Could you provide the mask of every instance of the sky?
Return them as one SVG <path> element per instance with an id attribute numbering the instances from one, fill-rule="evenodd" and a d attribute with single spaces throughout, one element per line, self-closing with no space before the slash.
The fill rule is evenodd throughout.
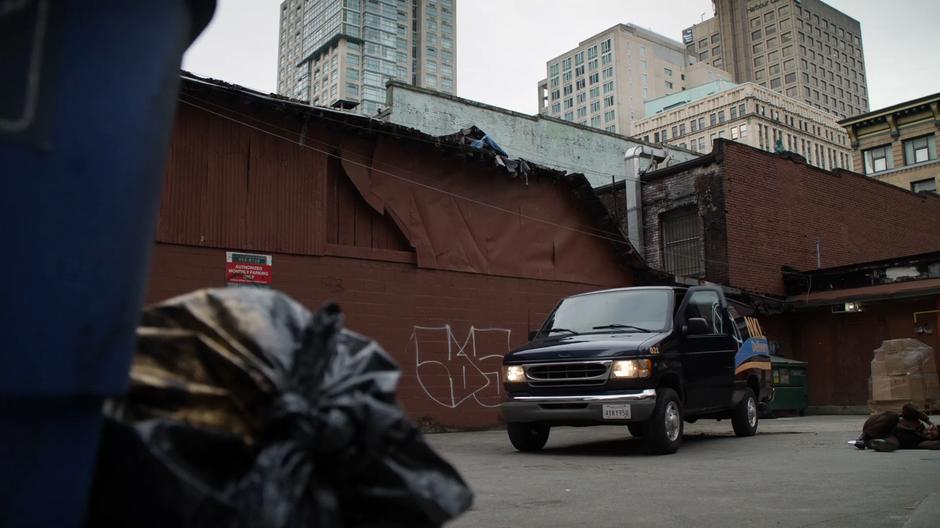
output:
<path id="1" fill-rule="evenodd" d="M 537 82 L 546 76 L 546 61 L 577 46 L 578 42 L 616 24 L 629 22 L 680 41 L 682 29 L 713 15 L 711 0 L 457 0 L 457 96 L 529 114 L 537 113 Z M 827 0 L 830 5 L 861 22 L 872 111 L 884 107 L 940 91 L 940 72 L 935 51 L 940 48 L 940 32 L 935 31 L 936 0 Z M 276 90 L 279 0 L 219 0 L 214 20 L 184 55 L 183 68 L 195 74 L 215 78 L 265 92 Z"/>

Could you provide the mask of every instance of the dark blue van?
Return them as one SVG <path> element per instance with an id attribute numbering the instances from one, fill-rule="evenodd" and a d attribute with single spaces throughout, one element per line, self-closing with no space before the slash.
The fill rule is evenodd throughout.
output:
<path id="1" fill-rule="evenodd" d="M 559 303 L 527 344 L 505 355 L 503 373 L 507 398 L 501 406 L 511 443 L 521 451 L 537 451 L 546 444 L 551 426 L 625 424 L 633 436 L 643 438 L 653 454 L 674 453 L 681 444 L 684 421 L 692 422 L 701 418 L 730 418 L 737 436 L 754 436 L 758 426 L 758 407 L 771 399 L 769 346 L 756 319 L 742 316 L 726 299 L 721 289 L 714 286 L 690 287 L 640 287 L 606 290 L 570 296 Z"/>

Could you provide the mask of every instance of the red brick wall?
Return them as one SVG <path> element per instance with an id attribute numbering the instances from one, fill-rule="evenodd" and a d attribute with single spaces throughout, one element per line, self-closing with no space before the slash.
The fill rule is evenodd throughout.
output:
<path id="1" fill-rule="evenodd" d="M 940 197 L 918 195 L 845 171 L 830 172 L 733 142 L 723 142 L 730 285 L 763 293 L 784 294 L 781 265 L 803 270 L 817 268 L 816 241 L 820 241 L 821 267 L 831 267 L 940 250 Z"/>
<path id="2" fill-rule="evenodd" d="M 497 373 L 504 353 L 526 341 L 528 331 L 538 327 L 560 298 L 571 294 L 620 284 L 601 285 L 503 277 L 415 268 L 415 264 L 330 256 L 303 256 L 274 253 L 273 258 L 273 285 L 313 310 L 328 300 L 337 300 L 346 315 L 347 327 L 377 340 L 395 359 L 403 370 L 397 397 L 414 420 L 448 427 L 469 428 L 494 425 L 500 421 L 498 406 L 504 393 Z M 225 250 L 158 243 L 154 251 L 148 297 L 150 303 L 204 287 L 225 286 Z"/>

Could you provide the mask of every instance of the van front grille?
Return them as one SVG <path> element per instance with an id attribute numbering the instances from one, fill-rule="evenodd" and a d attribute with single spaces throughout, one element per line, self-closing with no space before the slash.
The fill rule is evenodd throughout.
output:
<path id="1" fill-rule="evenodd" d="M 526 365 L 526 375 L 531 386 L 573 386 L 600 385 L 606 382 L 610 366 L 610 361 L 599 361 L 595 362 L 579 362 Z"/>

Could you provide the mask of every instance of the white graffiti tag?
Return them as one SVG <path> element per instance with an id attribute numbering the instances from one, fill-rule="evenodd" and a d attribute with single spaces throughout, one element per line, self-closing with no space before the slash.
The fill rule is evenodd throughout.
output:
<path id="1" fill-rule="evenodd" d="M 449 325 L 435 327 L 414 326 L 411 340 L 414 345 L 417 380 L 422 389 L 434 402 L 453 409 L 470 400 L 484 407 L 497 407 L 501 399 L 500 369 L 503 356 L 509 351 L 511 330 L 499 328 L 471 328 L 462 344 L 458 341 Z"/>

